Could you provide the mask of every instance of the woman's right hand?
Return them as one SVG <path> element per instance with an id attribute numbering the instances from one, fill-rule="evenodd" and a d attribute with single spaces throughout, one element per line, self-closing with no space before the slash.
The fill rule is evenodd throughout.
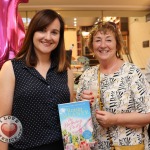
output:
<path id="1" fill-rule="evenodd" d="M 80 148 L 76 149 L 79 150 L 91 150 L 90 146 L 89 145 L 89 144 L 84 141 L 82 143 L 81 141 Z"/>
<path id="2" fill-rule="evenodd" d="M 80 100 L 83 100 L 81 101 L 85 100 L 89 100 L 91 105 L 93 101 L 94 103 L 94 98 L 93 93 L 89 90 L 83 90 L 83 91 L 80 96 Z"/>

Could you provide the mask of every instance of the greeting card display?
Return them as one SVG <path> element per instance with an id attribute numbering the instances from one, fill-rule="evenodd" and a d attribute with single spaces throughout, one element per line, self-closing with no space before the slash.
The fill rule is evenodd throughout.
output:
<path id="1" fill-rule="evenodd" d="M 94 142 L 93 135 L 93 126 L 92 122 L 90 106 L 89 101 L 78 101 L 80 102 L 75 102 L 62 104 L 58 104 L 58 108 L 59 112 L 61 126 L 62 134 L 64 145 L 64 149 L 67 150 L 73 150 L 79 148 L 79 146 L 82 141 L 86 141 L 87 143 L 91 144 Z"/>

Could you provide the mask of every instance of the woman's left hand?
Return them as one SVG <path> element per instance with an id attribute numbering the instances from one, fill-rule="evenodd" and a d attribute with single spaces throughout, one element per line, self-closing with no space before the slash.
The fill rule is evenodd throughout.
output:
<path id="1" fill-rule="evenodd" d="M 115 115 L 109 112 L 105 111 L 100 111 L 96 110 L 96 114 L 95 115 L 98 122 L 101 126 L 105 128 L 115 125 L 116 119 L 117 119 Z"/>

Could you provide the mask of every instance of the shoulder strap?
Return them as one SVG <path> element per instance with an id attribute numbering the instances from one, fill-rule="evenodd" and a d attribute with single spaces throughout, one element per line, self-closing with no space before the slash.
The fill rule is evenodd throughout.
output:
<path id="1" fill-rule="evenodd" d="M 100 97 L 100 67 L 99 65 L 98 72 L 98 91 L 99 99 L 98 97 L 100 108 L 100 110 L 103 110 L 103 104 Z"/>

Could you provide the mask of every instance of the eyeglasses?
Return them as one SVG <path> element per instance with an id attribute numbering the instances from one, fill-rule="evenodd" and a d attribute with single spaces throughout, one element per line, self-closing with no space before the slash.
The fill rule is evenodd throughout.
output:
<path id="1" fill-rule="evenodd" d="M 114 30 L 118 29 L 117 28 L 116 24 L 113 22 L 98 22 L 95 26 L 101 27 L 104 28 L 108 28 L 113 27 Z"/>

